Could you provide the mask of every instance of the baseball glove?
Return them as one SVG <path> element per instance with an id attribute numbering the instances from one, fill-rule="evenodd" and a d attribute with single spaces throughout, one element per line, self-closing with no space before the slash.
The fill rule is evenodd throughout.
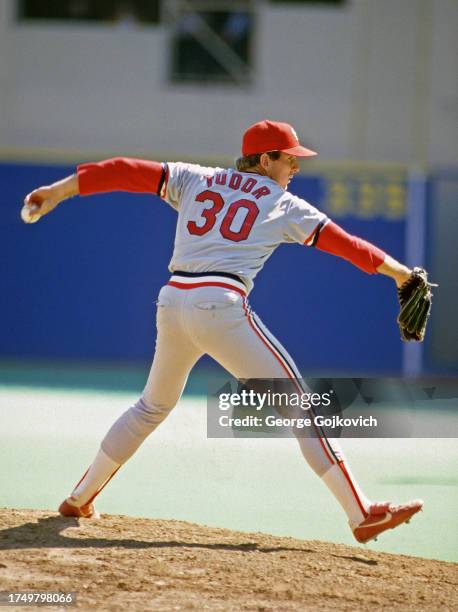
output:
<path id="1" fill-rule="evenodd" d="M 423 341 L 426 329 L 427 321 L 430 314 L 432 299 L 431 287 L 436 286 L 428 282 L 427 277 L 427 273 L 423 268 L 415 267 L 410 276 L 398 289 L 398 295 L 400 306 L 400 311 L 397 320 L 399 324 L 401 337 L 404 341 Z"/>

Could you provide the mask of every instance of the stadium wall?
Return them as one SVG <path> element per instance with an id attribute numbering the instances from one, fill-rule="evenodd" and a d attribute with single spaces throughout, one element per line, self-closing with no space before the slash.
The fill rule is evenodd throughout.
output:
<path id="1" fill-rule="evenodd" d="M 74 171 L 74 167 L 27 164 L 0 164 L 1 221 L 0 225 L 1 243 L 6 257 L 2 283 L 0 360 L 32 359 L 127 362 L 147 362 L 152 357 L 155 337 L 155 300 L 160 288 L 168 279 L 167 265 L 172 252 L 176 212 L 155 196 L 120 193 L 70 200 L 48 217 L 33 225 L 24 225 L 19 218 L 20 203 L 25 194 L 39 184 L 46 184 Z M 398 373 L 402 370 L 402 345 L 395 320 L 397 312 L 396 293 L 391 280 L 381 276 L 371 277 L 338 258 L 298 245 L 283 245 L 275 253 L 259 276 L 250 299 L 253 307 L 272 331 L 284 344 L 303 370 L 309 373 L 357 374 Z M 324 210 L 347 229 L 374 242 L 398 258 L 404 259 L 405 244 L 407 175 L 402 168 L 331 168 L 327 173 L 295 177 L 291 189 Z"/>
<path id="2" fill-rule="evenodd" d="M 54 157 L 61 152 L 81 151 L 86 158 L 98 151 L 149 154 L 152 149 L 166 158 L 234 157 L 239 150 L 241 133 L 246 126 L 263 116 L 289 120 L 312 149 L 319 150 L 322 159 L 350 159 L 416 163 L 454 163 L 458 136 L 455 107 L 458 4 L 455 0 L 383 0 L 351 0 L 338 7 L 284 5 L 256 2 L 253 82 L 246 86 L 172 84 L 168 78 L 171 24 L 135 30 L 81 23 L 17 22 L 15 0 L 5 0 L 0 3 L 0 148 L 4 159 L 34 155 Z"/>

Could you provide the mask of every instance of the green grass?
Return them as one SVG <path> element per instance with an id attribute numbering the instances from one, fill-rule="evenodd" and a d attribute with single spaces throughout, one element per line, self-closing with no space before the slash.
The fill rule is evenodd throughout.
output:
<path id="1" fill-rule="evenodd" d="M 203 396 L 185 396 L 169 417 L 121 470 L 98 499 L 98 509 L 103 512 L 137 516 L 182 519 L 202 524 L 304 538 L 355 544 L 343 513 L 326 488 L 305 463 L 294 439 L 206 439 L 206 402 Z M 114 392 L 21 386 L 0 386 L 0 506 L 54 510 L 79 478 L 92 459 L 105 432 L 118 415 L 136 400 L 138 392 Z M 378 550 L 456 561 L 458 548 L 456 521 L 458 448 L 454 439 L 374 439 L 370 440 L 343 440 L 342 445 L 353 470 L 370 498 L 401 501 L 419 497 L 425 499 L 425 510 L 408 525 L 386 534 L 370 547 Z"/>

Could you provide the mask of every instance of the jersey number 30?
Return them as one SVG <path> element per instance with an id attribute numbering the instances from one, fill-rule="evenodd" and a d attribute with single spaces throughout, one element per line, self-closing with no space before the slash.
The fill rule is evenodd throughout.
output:
<path id="1" fill-rule="evenodd" d="M 239 199 L 231 204 L 222 220 L 219 230 L 222 236 L 229 240 L 237 242 L 246 240 L 259 213 L 259 210 L 255 202 L 245 199 Z M 222 196 L 217 192 L 206 190 L 196 196 L 196 201 L 202 203 L 210 201 L 213 205 L 209 208 L 203 209 L 200 214 L 205 220 L 204 225 L 197 225 L 195 221 L 188 221 L 187 226 L 188 230 L 191 234 L 201 236 L 210 231 L 214 226 L 216 222 L 218 213 L 222 210 L 224 203 Z M 242 208 L 245 212 L 245 217 L 238 231 L 232 231 L 231 226 L 237 213 Z"/>

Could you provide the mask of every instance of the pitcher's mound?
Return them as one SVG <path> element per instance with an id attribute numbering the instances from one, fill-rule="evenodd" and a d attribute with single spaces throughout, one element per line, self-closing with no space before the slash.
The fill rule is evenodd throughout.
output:
<path id="1" fill-rule="evenodd" d="M 56 591 L 77 593 L 76 608 L 130 612 L 150 610 L 169 612 L 175 610 L 259 611 L 350 610 L 458 610 L 457 564 L 419 558 L 375 552 L 356 547 L 278 537 L 258 533 L 250 534 L 201 526 L 184 522 L 132 518 L 124 516 L 103 515 L 99 520 L 63 518 L 52 512 L 0 509 L 0 591 Z"/>

